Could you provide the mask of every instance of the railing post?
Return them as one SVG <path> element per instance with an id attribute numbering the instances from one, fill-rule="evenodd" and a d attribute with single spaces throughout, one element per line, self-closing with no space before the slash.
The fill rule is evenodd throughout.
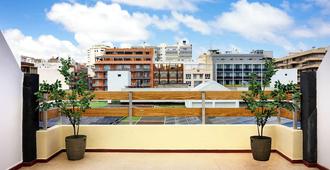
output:
<path id="1" fill-rule="evenodd" d="M 43 117 L 42 115 L 43 121 L 43 129 L 46 130 L 47 130 L 48 124 L 48 111 L 43 111 Z M 48 100 L 48 94 L 44 94 L 44 98 L 47 102 Z"/>
<path id="2" fill-rule="evenodd" d="M 277 117 L 278 124 L 281 124 L 281 109 L 279 107 Z"/>
<path id="3" fill-rule="evenodd" d="M 59 121 L 60 125 L 63 125 L 63 121 L 62 114 L 59 109 L 58 111 L 59 115 L 59 119 L 60 123 Z"/>
<path id="4" fill-rule="evenodd" d="M 294 105 L 293 116 L 293 129 L 297 129 L 297 123 L 298 119 L 297 114 L 297 110 L 295 106 L 296 105 L 296 101 L 294 100 L 292 101 Z"/>
<path id="5" fill-rule="evenodd" d="M 129 118 L 129 124 L 132 125 L 132 111 L 133 107 L 132 100 L 132 94 L 133 96 L 132 91 L 130 91 L 129 94 L 128 98 L 129 100 L 129 116 L 128 114 Z"/>
<path id="6" fill-rule="evenodd" d="M 202 104 L 202 124 L 204 125 L 206 122 L 206 116 L 205 101 L 205 91 L 203 91 L 201 92 Z"/>

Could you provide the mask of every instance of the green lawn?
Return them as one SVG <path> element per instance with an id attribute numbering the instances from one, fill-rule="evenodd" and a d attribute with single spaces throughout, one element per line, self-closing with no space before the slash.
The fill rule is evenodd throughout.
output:
<path id="1" fill-rule="evenodd" d="M 108 106 L 108 105 L 107 101 L 92 101 L 90 104 L 91 108 L 100 108 Z"/>
<path id="2" fill-rule="evenodd" d="M 135 124 L 142 118 L 140 117 L 134 117 L 133 115 L 132 119 L 132 123 Z M 129 117 L 125 117 L 125 118 L 120 121 L 122 122 L 129 122 Z"/>

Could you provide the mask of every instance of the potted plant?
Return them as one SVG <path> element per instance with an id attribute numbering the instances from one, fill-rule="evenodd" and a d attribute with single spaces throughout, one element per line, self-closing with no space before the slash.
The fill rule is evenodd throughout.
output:
<path id="1" fill-rule="evenodd" d="M 296 85 L 292 83 L 286 84 L 281 84 L 279 80 L 275 83 L 274 90 L 270 92 L 266 91 L 266 87 L 270 86 L 272 76 L 277 72 L 275 65 L 273 60 L 265 60 L 265 71 L 263 77 L 263 82 L 257 81 L 257 75 L 254 73 L 251 74 L 251 80 L 249 84 L 249 91 L 242 93 L 242 98 L 246 104 L 247 109 L 251 111 L 255 116 L 257 128 L 258 136 L 250 136 L 251 148 L 254 160 L 265 161 L 269 160 L 270 155 L 271 151 L 271 138 L 267 136 L 264 136 L 264 128 L 269 118 L 277 114 L 279 109 L 283 108 L 287 109 L 291 111 L 299 109 L 297 103 L 300 98 L 300 94 L 296 87 Z M 293 101 L 298 101 L 296 102 L 289 102 L 289 96 L 292 96 Z"/>
<path id="2" fill-rule="evenodd" d="M 85 72 L 80 72 L 76 75 L 71 69 L 71 58 L 66 59 L 61 59 L 61 65 L 58 71 L 63 75 L 65 79 L 65 83 L 70 87 L 70 90 L 64 91 L 61 87 L 61 83 L 58 79 L 55 83 L 51 84 L 44 82 L 40 84 L 40 90 L 36 93 L 39 103 L 40 101 L 39 107 L 40 111 L 46 111 L 50 108 L 58 108 L 59 111 L 67 117 L 73 128 L 73 135 L 69 136 L 65 138 L 67 156 L 69 160 L 81 160 L 84 156 L 86 145 L 86 135 L 79 135 L 80 120 L 82 113 L 86 111 L 86 109 L 90 108 L 90 102 L 94 97 L 88 89 L 87 80 L 86 81 L 87 76 Z"/>

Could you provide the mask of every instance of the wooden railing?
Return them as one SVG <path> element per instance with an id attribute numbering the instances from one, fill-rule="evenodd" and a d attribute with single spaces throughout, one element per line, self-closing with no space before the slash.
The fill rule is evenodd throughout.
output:
<path id="1" fill-rule="evenodd" d="M 196 91 L 144 91 L 122 92 L 108 92 L 94 91 L 95 96 L 94 100 L 125 100 L 129 103 L 128 107 L 119 107 L 97 108 L 89 109 L 81 116 L 92 117 L 129 117 L 130 123 L 132 123 L 132 116 L 143 117 L 169 116 L 180 117 L 201 117 L 203 125 L 205 122 L 206 117 L 250 117 L 255 115 L 245 108 L 205 108 L 205 100 L 241 100 L 242 91 L 208 91 L 204 92 Z M 155 107 L 151 108 L 141 107 L 133 107 L 133 102 L 137 100 L 198 100 L 202 101 L 202 108 L 169 108 Z M 285 109 L 281 109 L 279 112 L 278 117 L 282 117 L 294 120 L 295 125 L 297 123 L 299 113 L 291 112 Z M 60 114 L 55 108 L 47 111 L 46 116 L 43 116 L 43 120 L 47 119 L 48 120 L 60 116 Z M 291 99 L 290 95 L 288 99 Z"/>

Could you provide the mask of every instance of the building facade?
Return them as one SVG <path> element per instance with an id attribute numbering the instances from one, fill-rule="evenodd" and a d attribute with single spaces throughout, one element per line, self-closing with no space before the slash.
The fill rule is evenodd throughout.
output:
<path id="1" fill-rule="evenodd" d="M 313 49 L 301 52 L 291 53 L 287 56 L 282 58 L 276 59 L 276 67 L 279 69 L 294 69 L 294 68 L 298 70 L 297 80 L 299 85 L 300 81 L 300 76 L 301 72 L 312 71 L 317 71 L 318 68 L 323 58 L 327 52 L 327 48 L 315 48 Z"/>
<path id="2" fill-rule="evenodd" d="M 188 43 L 188 42 L 184 40 L 180 42 L 176 42 L 178 43 L 174 45 L 170 45 L 162 44 L 156 48 L 155 47 L 156 55 L 156 61 L 169 62 L 188 62 L 192 61 L 192 44 Z"/>
<path id="3" fill-rule="evenodd" d="M 93 66 L 95 63 L 95 58 L 98 56 L 103 56 L 105 53 L 105 49 L 110 48 L 112 47 L 105 45 L 93 45 L 92 47 L 87 50 L 87 65 L 89 66 Z"/>
<path id="4" fill-rule="evenodd" d="M 184 82 L 183 75 L 183 70 L 184 66 L 183 63 L 179 63 L 161 62 L 155 62 L 154 67 L 154 85 L 157 86 L 162 86 L 166 85 L 179 86 L 181 83 L 181 86 Z"/>
<path id="5" fill-rule="evenodd" d="M 236 86 L 247 86 L 251 79 L 250 75 L 253 73 L 257 74 L 257 81 L 262 82 L 263 80 L 263 75 L 265 71 L 264 65 L 266 59 L 272 59 L 272 51 L 254 50 L 247 54 L 239 54 L 235 53 L 227 52 L 223 54 L 217 50 L 213 50 L 208 52 L 211 57 L 213 65 L 213 79 L 222 85 L 235 87 Z"/>
<path id="6" fill-rule="evenodd" d="M 104 55 L 96 57 L 95 64 L 95 75 L 93 78 L 93 88 L 96 90 L 109 90 L 112 88 L 107 86 L 107 71 L 131 71 L 131 83 L 130 87 L 135 87 L 139 88 L 144 87 L 154 87 L 153 61 L 154 52 L 154 48 L 107 48 Z"/>
<path id="7" fill-rule="evenodd" d="M 212 80 L 212 64 L 196 63 L 192 63 L 192 62 L 190 63 L 185 63 L 184 66 L 184 83 L 188 84 L 188 86 L 193 87 L 195 87 L 205 82 Z"/>

